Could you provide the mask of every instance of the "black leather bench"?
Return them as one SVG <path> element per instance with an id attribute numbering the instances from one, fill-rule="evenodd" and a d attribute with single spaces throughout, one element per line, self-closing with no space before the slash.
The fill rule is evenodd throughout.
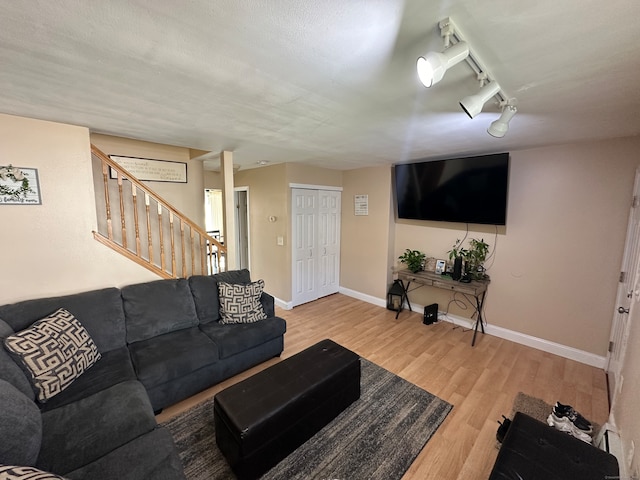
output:
<path id="1" fill-rule="evenodd" d="M 489 480 L 601 480 L 618 478 L 619 472 L 617 460 L 610 454 L 543 423 L 521 412 L 517 412 L 505 436 L 492 471 Z"/>
<path id="2" fill-rule="evenodd" d="M 216 395 L 214 401 L 214 419 L 217 445 L 228 461 L 234 472 L 240 479 L 257 478 L 275 465 L 316 433 L 352 403 L 360 397 L 360 359 L 358 355 L 330 340 L 324 340 L 311 347 L 260 372 L 255 375 L 228 388 Z"/>

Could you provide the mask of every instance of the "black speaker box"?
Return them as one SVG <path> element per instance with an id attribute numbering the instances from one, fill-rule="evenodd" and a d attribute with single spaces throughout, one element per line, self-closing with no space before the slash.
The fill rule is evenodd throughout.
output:
<path id="1" fill-rule="evenodd" d="M 456 257 L 454 261 L 454 267 L 452 275 L 452 279 L 455 280 L 459 280 L 462 276 L 462 258 L 460 257 Z"/>
<path id="2" fill-rule="evenodd" d="M 433 324 L 433 323 L 437 322 L 438 310 L 438 305 L 439 304 L 435 303 L 428 306 L 424 307 L 424 318 L 423 323 L 427 325 Z"/>

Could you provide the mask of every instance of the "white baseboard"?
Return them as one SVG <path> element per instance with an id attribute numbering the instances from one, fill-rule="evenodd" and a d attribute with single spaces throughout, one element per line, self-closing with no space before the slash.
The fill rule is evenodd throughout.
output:
<path id="1" fill-rule="evenodd" d="M 606 357 L 601 356 L 536 337 L 490 324 L 485 324 L 485 333 L 502 338 L 527 346 L 595 367 L 604 369 L 606 366 Z M 341 287 L 339 291 L 348 296 L 386 308 L 386 300 Z M 439 320 L 447 321 L 466 328 L 473 328 L 475 324 L 473 320 L 455 315 L 439 312 L 438 315 Z M 414 312 L 423 312 L 424 306 L 414 303 L 412 306 Z"/>
<path id="2" fill-rule="evenodd" d="M 287 302 L 280 299 L 276 297 L 274 297 L 274 304 L 279 307 L 286 310 L 291 310 L 293 307 L 292 302 Z"/>
<path id="3" fill-rule="evenodd" d="M 340 287 L 338 292 L 346 295 L 372 304 L 386 308 L 386 300 L 382 299 L 366 294 L 353 290 L 342 287 Z"/>

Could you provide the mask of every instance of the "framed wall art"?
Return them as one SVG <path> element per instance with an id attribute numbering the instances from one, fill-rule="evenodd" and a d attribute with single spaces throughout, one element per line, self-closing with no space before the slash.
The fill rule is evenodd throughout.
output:
<path id="1" fill-rule="evenodd" d="M 37 169 L 33 168 L 17 167 L 10 164 L 5 166 L 0 166 L 0 205 L 39 205 L 42 203 L 41 199 Z"/>
<path id="2" fill-rule="evenodd" d="M 187 163 L 180 162 L 123 156 L 109 155 L 109 157 L 120 165 L 139 180 L 144 181 L 168 182 L 177 183 L 187 183 Z M 115 170 L 111 169 L 111 178 L 116 178 Z"/>

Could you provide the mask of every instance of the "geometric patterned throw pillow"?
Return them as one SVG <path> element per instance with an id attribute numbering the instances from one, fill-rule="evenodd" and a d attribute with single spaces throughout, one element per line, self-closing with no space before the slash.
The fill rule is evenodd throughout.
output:
<path id="1" fill-rule="evenodd" d="M 34 467 L 26 466 L 6 466 L 0 465 L 0 480 L 65 480 L 64 478 L 57 475 L 42 471 Z"/>
<path id="2" fill-rule="evenodd" d="M 85 371 L 102 357 L 86 329 L 82 325 L 71 313 L 64 309 L 60 309 L 47 317 L 36 322 L 28 328 L 5 338 L 5 347 L 19 362 L 30 379 L 39 401 L 43 403 L 68 387 Z"/>
<path id="3" fill-rule="evenodd" d="M 264 286 L 264 280 L 259 280 L 255 282 L 247 284 L 231 284 L 223 282 L 218 282 L 220 309 L 221 318 L 219 323 L 224 324 L 253 323 L 268 318 L 260 301 Z"/>

